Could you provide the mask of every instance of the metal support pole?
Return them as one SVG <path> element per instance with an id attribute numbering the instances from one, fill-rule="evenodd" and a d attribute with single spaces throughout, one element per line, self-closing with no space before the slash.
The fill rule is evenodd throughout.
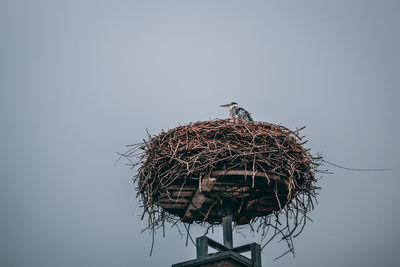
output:
<path id="1" fill-rule="evenodd" d="M 228 249 L 232 249 L 233 247 L 232 228 L 232 216 L 230 215 L 222 218 L 223 228 L 223 242 L 224 246 L 228 248 Z"/>
<path id="2" fill-rule="evenodd" d="M 251 251 L 251 257 L 252 263 L 254 267 L 261 267 L 261 249 L 259 244 L 255 243 L 251 243 L 250 245 Z"/>
<path id="3" fill-rule="evenodd" d="M 208 239 L 206 236 L 196 237 L 196 250 L 197 258 L 200 259 L 206 257 L 208 254 Z"/>

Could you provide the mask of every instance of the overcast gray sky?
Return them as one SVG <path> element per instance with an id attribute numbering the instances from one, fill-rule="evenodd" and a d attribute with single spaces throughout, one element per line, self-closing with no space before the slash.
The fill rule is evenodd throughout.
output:
<path id="1" fill-rule="evenodd" d="M 124 151 L 127 144 L 140 142 L 146 135 L 146 127 L 153 135 L 182 123 L 228 117 L 227 110 L 219 108 L 219 104 L 235 101 L 247 108 L 256 120 L 282 124 L 291 128 L 307 126 L 303 133 L 308 137 L 313 152 L 321 152 L 332 162 L 358 168 L 391 168 L 386 172 L 352 172 L 331 168 L 336 173 L 322 178 L 318 204 L 303 234 L 295 240 L 296 258 L 288 256 L 273 262 L 286 248 L 274 241 L 262 253 L 263 266 L 395 266 L 400 252 L 398 173 L 400 146 L 399 140 L 400 58 L 400 1 L 321 1 L 12 1 L 0 0 L 0 266 L 166 266 L 195 257 L 195 248 L 177 235 L 176 231 L 168 231 L 165 239 L 158 236 L 153 257 L 148 256 L 152 240 L 148 233 L 140 233 L 146 223 L 139 220 L 140 210 L 131 179 L 135 172 L 121 164 L 114 167 L 117 151 Z M 245 238 L 235 234 L 235 244 L 257 241 L 251 235 Z"/>

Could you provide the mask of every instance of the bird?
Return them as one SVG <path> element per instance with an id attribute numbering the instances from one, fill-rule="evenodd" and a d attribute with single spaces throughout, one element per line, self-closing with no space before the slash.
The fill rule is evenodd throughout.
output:
<path id="1" fill-rule="evenodd" d="M 238 119 L 242 120 L 246 122 L 253 122 L 253 120 L 250 113 L 248 111 L 241 107 L 235 102 L 231 102 L 230 104 L 220 105 L 220 107 L 229 107 L 230 109 L 230 113 L 231 117 L 235 120 Z"/>

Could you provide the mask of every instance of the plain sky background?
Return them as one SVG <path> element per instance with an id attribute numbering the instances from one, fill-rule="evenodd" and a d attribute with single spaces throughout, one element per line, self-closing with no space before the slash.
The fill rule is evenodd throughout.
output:
<path id="1" fill-rule="evenodd" d="M 321 152 L 332 162 L 358 168 L 391 168 L 386 172 L 353 172 L 330 168 L 335 174 L 325 175 L 319 184 L 322 188 L 317 205 L 302 235 L 295 239 L 296 258 L 289 255 L 277 261 L 271 261 L 286 250 L 282 243 L 272 242 L 262 253 L 263 266 L 394 266 L 398 264 L 400 252 L 399 203 L 400 107 L 400 2 L 386 0 L 276 1 L 39 1 L 0 0 L 0 267 L 37 266 L 165 266 L 195 258 L 195 249 L 174 231 L 167 231 L 166 239 L 158 235 L 153 256 L 149 257 L 151 238 L 149 233 L 140 233 L 147 223 L 139 218 L 141 212 L 131 178 L 136 174 L 122 163 L 114 167 L 117 153 L 126 150 L 125 145 L 139 142 L 147 136 L 146 127 L 153 134 L 188 122 L 228 117 L 228 111 L 217 106 L 234 100 L 252 112 L 255 120 L 279 123 L 291 128 L 307 126 L 303 133 L 307 136 L 312 152 Z M 235 245 L 256 241 L 258 237 L 234 235 Z M 219 228 L 214 238 L 222 240 Z M 194 226 L 194 238 L 200 230 Z"/>

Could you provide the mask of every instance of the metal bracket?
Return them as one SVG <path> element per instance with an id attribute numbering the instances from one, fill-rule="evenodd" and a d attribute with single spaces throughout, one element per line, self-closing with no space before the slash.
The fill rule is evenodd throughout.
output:
<path id="1" fill-rule="evenodd" d="M 208 248 L 209 246 L 220 252 L 231 251 L 237 253 L 243 253 L 251 250 L 251 261 L 253 267 L 261 267 L 261 249 L 259 244 L 255 243 L 248 244 L 244 245 L 234 248 L 230 248 L 215 241 L 211 239 L 206 236 L 196 237 L 196 250 L 198 259 L 205 259 L 208 255 Z"/>

